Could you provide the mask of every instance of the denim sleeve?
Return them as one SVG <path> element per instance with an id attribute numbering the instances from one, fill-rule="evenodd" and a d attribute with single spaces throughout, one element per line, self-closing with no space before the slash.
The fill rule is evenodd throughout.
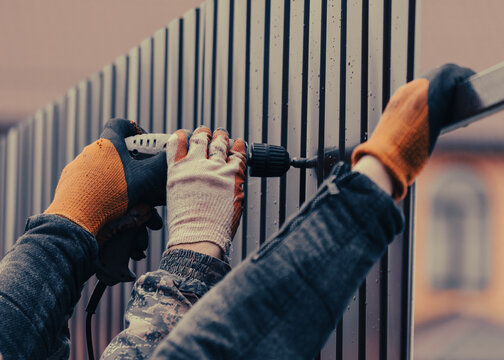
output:
<path id="1" fill-rule="evenodd" d="M 364 175 L 350 172 L 343 166 L 339 166 L 330 178 L 323 183 L 314 199 L 307 203 L 294 218 L 287 222 L 277 235 L 244 261 L 201 299 L 157 348 L 151 359 L 309 359 L 314 357 L 333 330 L 351 298 L 374 263 L 378 261 L 391 241 L 403 229 L 404 219 L 393 200 Z"/>
<path id="2" fill-rule="evenodd" d="M 0 332 L 0 352 L 4 360 L 13 359 L 28 359 L 69 358 L 69 344 L 67 323 L 80 296 L 83 284 L 96 271 L 98 250 L 95 238 L 88 232 L 69 220 L 56 215 L 39 215 L 30 218 L 27 223 L 25 232 L 0 262 L 0 317 L 2 321 L 2 328 Z"/>
<path id="3" fill-rule="evenodd" d="M 125 315 L 125 329 L 115 337 L 102 354 L 101 359 L 148 359 L 159 343 L 167 336 L 182 317 L 208 290 L 225 276 L 230 270 L 230 266 L 226 263 L 210 256 L 188 250 L 179 249 L 164 251 L 159 270 L 144 274 L 135 282 Z"/>

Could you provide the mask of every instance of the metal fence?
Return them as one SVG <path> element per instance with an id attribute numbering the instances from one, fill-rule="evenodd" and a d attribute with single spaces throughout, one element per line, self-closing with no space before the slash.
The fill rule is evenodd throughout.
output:
<path id="1" fill-rule="evenodd" d="M 414 76 L 416 0 L 207 0 L 198 8 L 173 21 L 124 55 L 83 81 L 0 139 L 0 255 L 4 254 L 21 234 L 27 217 L 41 212 L 50 204 L 61 169 L 89 143 L 98 137 L 103 124 L 110 118 L 119 117 L 135 120 L 148 131 L 169 133 L 179 128 L 193 128 L 200 124 L 228 129 L 233 137 L 242 137 L 249 142 L 264 142 L 286 146 L 292 156 L 323 155 L 326 148 L 336 148 L 342 158 L 348 159 L 352 147 L 365 140 L 377 123 L 391 92 Z M 410 193 L 403 203 L 408 226 L 403 235 L 398 237 L 380 262 L 373 269 L 349 305 L 337 328 L 320 354 L 320 359 L 409 359 L 411 348 L 412 244 L 411 229 L 413 197 Z M 246 185 L 246 205 L 242 221 L 233 245 L 232 264 L 236 264 L 275 233 L 288 216 L 297 212 L 302 203 L 313 196 L 324 175 L 323 165 L 316 170 L 291 169 L 285 177 L 264 179 L 250 178 Z M 94 319 L 93 332 L 97 357 L 122 326 L 122 317 L 132 284 L 121 284 L 107 290 Z M 73 359 L 86 359 L 84 306 L 96 281 L 93 277 L 89 282 L 70 322 Z M 166 233 L 152 231 L 148 259 L 132 264 L 137 274 L 156 268 L 166 243 Z"/>

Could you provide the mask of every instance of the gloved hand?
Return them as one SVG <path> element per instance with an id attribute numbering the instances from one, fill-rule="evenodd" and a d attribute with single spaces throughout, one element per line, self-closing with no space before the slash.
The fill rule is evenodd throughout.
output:
<path id="1" fill-rule="evenodd" d="M 158 230 L 162 228 L 163 222 L 156 209 L 148 205 L 142 204 L 133 207 L 123 216 L 116 220 L 111 221 L 101 228 L 96 237 L 99 247 L 99 268 L 97 272 L 97 278 L 110 286 L 114 285 L 119 282 L 135 281 L 136 275 L 129 270 L 128 266 L 130 258 L 136 261 L 140 260 L 146 257 L 144 252 L 148 246 L 148 227 L 152 230 Z"/>
<path id="2" fill-rule="evenodd" d="M 450 116 L 451 108 L 454 98 L 454 91 L 457 85 L 475 73 L 471 70 L 452 64 L 447 64 L 428 73 L 425 77 L 411 81 L 397 90 L 389 101 L 377 127 L 368 141 L 356 147 L 352 155 L 352 164 L 354 165 L 365 155 L 372 155 L 379 159 L 389 172 L 394 184 L 393 197 L 397 200 L 403 198 L 407 191 L 407 187 L 412 183 L 427 161 L 433 149 L 442 128 L 450 123 Z"/>
<path id="3" fill-rule="evenodd" d="M 205 241 L 214 243 L 220 247 L 224 255 L 228 255 L 231 243 L 239 223 L 243 198 L 242 186 L 245 178 L 246 158 L 246 148 L 243 140 L 237 138 L 229 150 L 229 138 L 226 130 L 216 130 L 212 138 L 210 130 L 204 126 L 196 129 L 190 138 L 189 150 L 187 152 L 187 134 L 185 130 L 178 130 L 169 138 L 166 149 L 168 169 L 166 189 L 167 197 L 167 222 L 169 233 L 167 248 L 175 245 Z"/>
<path id="4" fill-rule="evenodd" d="M 165 152 L 144 160 L 136 160 L 131 157 L 125 145 L 124 138 L 130 136 L 143 133 L 141 129 L 134 123 L 126 120 L 114 119 L 107 123 L 101 135 L 100 139 L 88 146 L 70 163 L 64 168 L 57 186 L 53 201 L 44 213 L 61 215 L 74 222 L 96 236 L 100 228 L 110 221 L 121 217 L 129 209 L 140 202 L 153 206 L 163 204 L 165 198 L 166 170 Z"/>

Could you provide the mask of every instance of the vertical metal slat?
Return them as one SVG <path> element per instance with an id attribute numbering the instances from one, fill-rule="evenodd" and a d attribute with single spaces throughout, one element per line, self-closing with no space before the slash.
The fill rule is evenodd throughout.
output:
<path id="1" fill-rule="evenodd" d="M 6 225 L 5 223 L 7 215 L 6 214 L 6 200 L 7 166 L 7 137 L 3 135 L 0 138 L 0 170 L 1 168 L 0 177 L 0 238 L 3 240 L 0 240 L 0 258 L 2 258 L 5 254 L 4 248 L 5 244 L 5 229 Z"/>
<path id="2" fill-rule="evenodd" d="M 220 0 L 215 2 L 217 13 L 217 24 L 214 28 L 216 32 L 215 40 L 216 38 L 214 61 L 215 75 L 214 115 L 213 124 L 214 128 L 227 128 L 227 105 L 229 100 L 228 95 L 228 77 L 229 73 L 228 68 L 229 50 L 229 29 L 231 0 Z"/>
<path id="3" fill-rule="evenodd" d="M 180 48 L 179 50 L 180 41 L 179 37 L 180 29 L 180 20 L 173 20 L 168 27 L 168 72 L 167 107 L 167 126 L 172 128 L 173 131 L 179 128 L 178 123 L 179 115 L 179 96 L 183 96 L 179 92 L 179 56 Z"/>
<path id="4" fill-rule="evenodd" d="M 8 131 L 6 148 L 7 150 L 6 169 L 6 210 L 5 214 L 6 218 L 5 225 L 5 232 L 4 237 L 5 241 L 4 252 L 8 251 L 13 244 L 15 240 L 16 231 L 15 227 L 17 210 L 17 206 L 16 195 L 18 191 L 18 180 L 17 173 L 20 166 L 19 159 L 18 147 L 20 127 L 13 127 Z"/>
<path id="5" fill-rule="evenodd" d="M 249 59 L 250 67 L 249 108 L 249 134 L 248 139 L 249 143 L 262 142 L 263 97 L 264 63 L 264 30 L 266 5 L 264 0 L 256 0 L 251 2 L 251 8 L 250 53 L 251 55 Z M 247 235 L 247 255 L 259 247 L 260 235 L 261 203 L 260 205 L 261 189 L 261 179 L 257 178 L 249 177 L 247 187 Z"/>
<path id="6" fill-rule="evenodd" d="M 264 98 L 268 103 L 267 124 L 266 122 L 267 134 L 266 142 L 272 144 L 280 144 L 282 131 L 282 104 L 283 82 L 283 62 L 279 60 L 282 59 L 284 49 L 283 42 L 284 38 L 283 34 L 284 30 L 284 1 L 272 2 L 270 11 L 271 15 L 269 37 L 269 57 L 267 60 L 269 69 L 268 98 Z M 266 207 L 263 211 L 266 219 L 265 224 L 265 239 L 269 238 L 277 232 L 279 227 L 280 189 L 280 178 L 268 178 L 266 188 Z"/>
<path id="7" fill-rule="evenodd" d="M 115 75 L 116 73 L 115 81 L 115 100 L 114 98 L 115 106 L 115 117 L 119 118 L 128 119 L 128 91 L 129 59 L 128 54 L 124 54 L 116 59 L 114 63 L 115 65 Z"/>
<path id="8" fill-rule="evenodd" d="M 33 204 L 30 215 L 40 214 L 43 210 L 42 206 L 44 181 L 43 172 L 46 167 L 45 161 L 47 160 L 43 149 L 44 123 L 45 114 L 44 110 L 38 110 L 35 116 L 33 125 L 34 129 L 33 164 L 33 192 L 32 194 Z"/>
<path id="9" fill-rule="evenodd" d="M 166 133 L 166 122 L 165 124 L 166 109 L 165 105 L 167 73 L 167 57 L 166 59 L 168 29 L 164 28 L 156 32 L 153 37 L 153 42 L 152 95 L 152 120 L 153 124 L 151 131 L 155 133 Z M 153 269 L 157 269 L 160 263 L 161 255 L 164 250 L 165 244 L 165 232 L 163 228 L 162 230 L 151 232 L 151 237 L 149 245 L 151 260 L 151 265 Z M 165 208 L 158 207 L 157 210 L 165 221 Z"/>
<path id="10" fill-rule="evenodd" d="M 110 319 L 111 313 L 111 292 L 108 288 L 101 300 L 94 317 L 95 326 L 93 335 L 95 340 L 94 343 L 95 357 L 98 357 L 104 350 L 110 339 L 110 329 L 109 325 L 111 321 Z M 103 83 L 102 96 L 100 105 L 102 110 L 101 123 L 99 128 L 100 134 L 107 121 L 115 117 L 115 88 L 116 70 L 114 64 L 107 64 L 102 71 L 103 77 Z M 94 288 L 93 279 L 89 283 L 90 289 Z"/>
<path id="11" fill-rule="evenodd" d="M 182 38 L 183 44 L 182 48 L 183 60 L 181 65 L 182 67 L 182 72 L 184 76 L 183 81 L 182 96 L 181 100 L 182 116 L 181 122 L 182 124 L 182 128 L 193 129 L 195 125 L 195 105 L 197 91 L 195 87 L 197 79 L 196 74 L 197 65 L 196 52 L 200 45 L 196 43 L 198 26 L 197 23 L 197 9 L 193 9 L 185 14 L 183 18 L 183 34 Z"/>
<path id="12" fill-rule="evenodd" d="M 234 138 L 245 138 L 245 129 L 246 123 L 244 115 L 245 111 L 245 93 L 246 61 L 247 23 L 247 0 L 231 0 L 229 18 L 230 27 L 229 32 L 233 32 L 232 41 L 232 60 L 228 61 L 229 70 L 231 78 L 231 84 L 227 91 L 229 95 L 231 93 L 230 101 L 231 111 L 227 120 L 231 122 L 231 136 Z M 246 218 L 246 209 L 242 214 L 242 218 L 235 237 L 233 241 L 233 246 L 231 256 L 231 266 L 235 266 L 240 262 L 246 247 L 244 243 L 244 222 Z"/>
<path id="13" fill-rule="evenodd" d="M 118 334 L 123 328 L 123 320 L 126 303 L 131 287 L 131 284 L 120 283 L 109 289 L 107 308 L 108 318 L 109 323 L 107 331 L 107 338 L 112 338 Z M 128 119 L 128 96 L 129 86 L 128 82 L 129 72 L 129 58 L 127 53 L 115 59 L 114 63 L 115 73 L 115 83 L 112 101 L 115 111 L 115 118 L 121 118 Z"/>

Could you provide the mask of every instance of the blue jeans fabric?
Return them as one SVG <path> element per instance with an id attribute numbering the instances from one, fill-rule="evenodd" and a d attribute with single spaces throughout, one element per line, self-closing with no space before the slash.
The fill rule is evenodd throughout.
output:
<path id="1" fill-rule="evenodd" d="M 350 172 L 346 166 L 338 166 L 322 185 L 314 199 L 307 203 L 296 216 L 286 223 L 277 235 L 249 257 L 206 294 L 182 319 L 169 335 L 157 348 L 151 359 L 310 359 L 318 352 L 337 323 L 353 294 L 358 288 L 370 269 L 382 256 L 388 245 L 403 228 L 404 218 L 392 199 L 364 175 Z"/>

